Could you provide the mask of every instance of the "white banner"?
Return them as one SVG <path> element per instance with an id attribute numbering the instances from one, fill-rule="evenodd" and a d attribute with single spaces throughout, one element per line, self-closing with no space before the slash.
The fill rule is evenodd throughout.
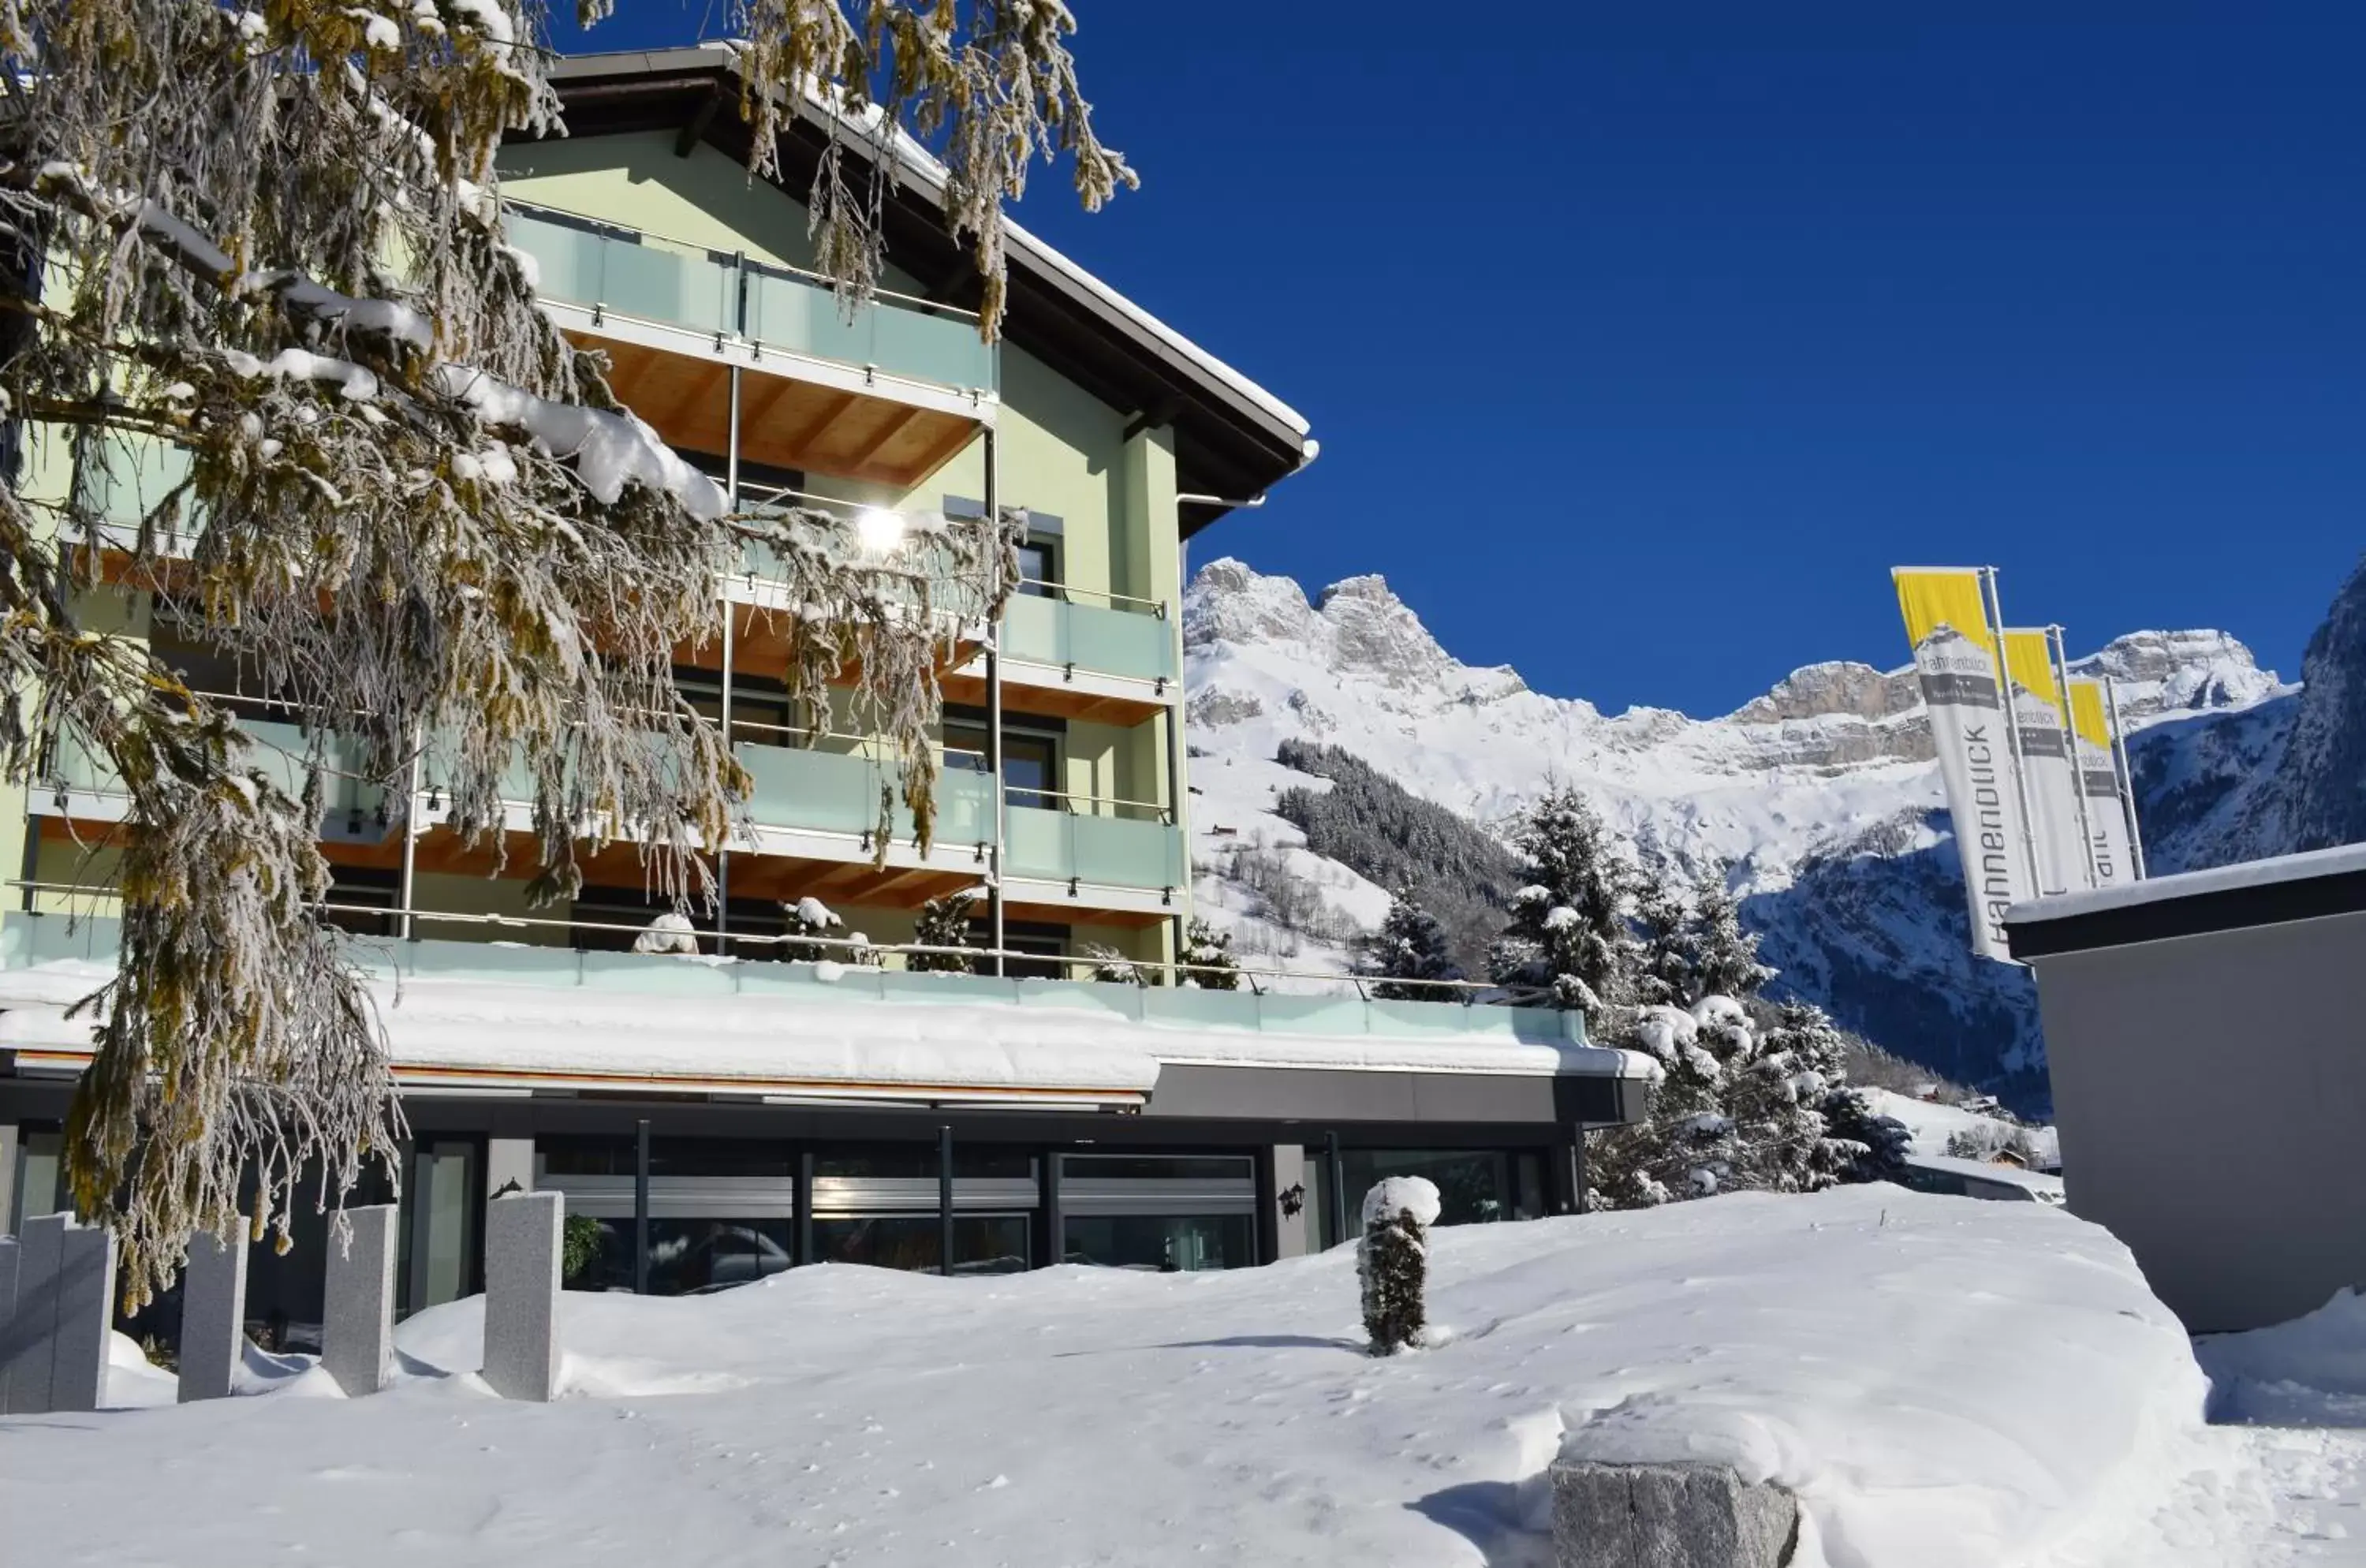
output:
<path id="1" fill-rule="evenodd" d="M 2046 896 L 2094 886 L 2079 774 L 2074 765 L 2068 727 L 2062 708 L 2048 631 L 2009 627 L 2003 634 L 2006 666 L 2011 679 L 2023 773 L 2027 786 L 2036 852 L 2039 891 Z"/>
<path id="2" fill-rule="evenodd" d="M 2034 896 L 2033 857 L 2019 806 L 2019 789 L 1999 690 L 1999 651 L 1987 613 L 1980 571 L 1974 569 L 1897 569 L 1893 572 L 1946 789 L 1966 882 L 1973 950 L 1984 957 L 2011 960 L 2003 918 L 2010 906 Z"/>
<path id="3" fill-rule="evenodd" d="M 2137 879 L 2129 825 L 2131 804 L 2124 800 L 2103 694 L 2100 683 L 2090 679 L 2072 678 L 2069 686 L 2079 764 L 2087 801 L 2098 886 L 2124 886 Z"/>

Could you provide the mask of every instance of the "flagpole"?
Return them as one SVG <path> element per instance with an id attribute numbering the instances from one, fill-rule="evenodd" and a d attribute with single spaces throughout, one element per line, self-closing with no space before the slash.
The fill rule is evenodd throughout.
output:
<path id="1" fill-rule="evenodd" d="M 2000 708 L 2007 737 L 2010 764 L 2013 776 L 2020 812 L 2022 842 L 2032 896 L 2043 894 L 2043 881 L 2034 842 L 2032 803 L 2020 744 L 2018 717 L 2012 699 L 2012 682 L 2004 659 L 2003 626 L 1995 566 L 1978 568 L 1991 623 L 1988 629 L 2000 699 Z"/>
<path id="2" fill-rule="evenodd" d="M 2144 880 L 2147 876 L 2133 783 L 2132 767 L 2129 763 L 2116 696 L 2116 682 L 2107 676 L 2101 682 L 2106 701 L 2112 752 L 2123 809 L 2129 833 L 2134 871 L 2136 880 Z"/>
<path id="3" fill-rule="evenodd" d="M 2067 652 L 2063 639 L 2064 628 L 2056 623 L 2046 627 L 2051 660 L 2061 705 L 2062 731 L 2073 783 L 2090 889 L 2101 885 L 2101 874 L 2097 858 L 2094 825 L 2090 816 L 2083 763 L 2079 752 L 2079 740 L 2067 674 Z"/>

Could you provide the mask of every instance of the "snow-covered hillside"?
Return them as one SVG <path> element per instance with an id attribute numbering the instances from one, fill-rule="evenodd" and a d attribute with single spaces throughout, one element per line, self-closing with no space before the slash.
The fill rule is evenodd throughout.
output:
<path id="1" fill-rule="evenodd" d="M 1302 837 L 1270 810 L 1277 791 L 1311 782 L 1273 760 L 1283 740 L 1321 741 L 1357 754 L 1411 791 L 1498 830 L 1553 782 L 1577 784 L 1639 857 L 1684 868 L 1727 863 L 1785 982 L 1889 1049 L 1961 1080 L 1996 1087 L 2027 1105 L 2044 1094 L 2034 993 L 2024 974 L 1969 957 L 1960 878 L 1926 723 L 1910 672 L 1841 661 L 1803 668 L 1733 714 L 1704 720 L 1651 707 L 1606 716 L 1590 703 L 1533 692 L 1513 669 L 1468 667 L 1448 652 L 1380 577 L 1349 578 L 1311 602 L 1296 583 L 1226 558 L 1200 570 L 1185 597 L 1195 839 L 1202 907 L 1238 928 L 1243 947 L 1320 968 L 1344 962 L 1341 935 L 1385 908 L 1384 892 L 1301 848 Z M 2119 680 L 2124 708 L 2141 726 L 2289 707 L 2291 691 L 2223 632 L 2131 633 L 2079 662 Z M 1334 919 L 1278 931 L 1265 898 L 1233 871 L 1244 862 L 1263 876 L 1279 859 L 1317 880 Z"/>

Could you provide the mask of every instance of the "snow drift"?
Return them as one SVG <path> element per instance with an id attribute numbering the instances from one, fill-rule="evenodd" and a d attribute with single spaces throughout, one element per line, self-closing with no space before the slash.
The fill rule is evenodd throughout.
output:
<path id="1" fill-rule="evenodd" d="M 254 1380 L 283 1394 L 83 1418 L 73 1432 L 0 1423 L 0 1507 L 26 1560 L 246 1563 L 292 1552 L 344 1562 L 1184 1563 L 1518 1564 L 1543 1561 L 1555 1456 L 1718 1458 L 1797 1489 L 1809 1521 L 1808 1563 L 1932 1567 L 2149 1561 L 2114 1549 L 2149 1525 L 2200 1453 L 2204 1383 L 2178 1326 L 2108 1235 L 2057 1212 L 1865 1187 L 1800 1199 L 1741 1195 L 1640 1213 L 1448 1229 L 1432 1234 L 1431 1348 L 1379 1361 L 1363 1354 L 1352 1249 L 1234 1274 L 1162 1275 L 1071 1269 L 953 1281 L 853 1268 L 813 1267 L 707 1298 L 567 1297 L 567 1397 L 543 1407 L 494 1401 L 479 1384 L 480 1302 L 435 1308 L 403 1325 L 396 1387 L 366 1402 L 323 1397 L 313 1376 Z M 118 1390 L 144 1404 L 154 1384 L 127 1376 Z M 140 1477 L 141 1506 L 119 1506 L 126 1476 Z"/>

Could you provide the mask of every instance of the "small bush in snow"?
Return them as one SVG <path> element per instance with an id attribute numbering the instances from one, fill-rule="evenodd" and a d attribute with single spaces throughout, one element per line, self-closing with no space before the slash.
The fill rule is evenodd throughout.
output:
<path id="1" fill-rule="evenodd" d="M 662 954 L 696 955 L 699 952 L 696 930 L 688 917 L 677 911 L 666 911 L 656 915 L 635 939 L 632 950 L 637 954 Z"/>
<path id="2" fill-rule="evenodd" d="M 1361 1213 L 1363 1230 L 1358 1251 L 1358 1269 L 1369 1354 L 1384 1357 L 1421 1344 L 1425 1325 L 1426 1229 L 1437 1220 L 1442 1206 L 1436 1187 L 1425 1179 L 1402 1176 L 1379 1181 L 1365 1196 Z"/>
<path id="3" fill-rule="evenodd" d="M 1141 965 L 1116 949 L 1104 943 L 1087 942 L 1081 945 L 1081 954 L 1093 964 L 1090 978 L 1096 982 L 1144 986 L 1149 982 Z"/>
<path id="4" fill-rule="evenodd" d="M 914 941 L 918 946 L 951 949 L 969 947 L 971 924 L 977 902 L 986 895 L 983 888 L 966 888 L 925 902 L 916 920 Z M 963 953 L 914 953 L 907 955 L 907 967 L 913 972 L 975 974 L 975 960 Z"/>
<path id="5" fill-rule="evenodd" d="M 1182 963 L 1192 967 L 1186 972 L 1183 983 L 1204 989 L 1232 991 L 1239 989 L 1241 978 L 1233 953 L 1229 933 L 1219 931 L 1202 918 L 1194 916 L 1188 924 Z"/>
<path id="6" fill-rule="evenodd" d="M 843 938 L 844 921 L 818 899 L 806 897 L 783 906 L 785 918 L 785 934 L 792 938 L 806 937 Z M 827 960 L 850 961 L 844 948 L 793 940 L 781 944 L 780 954 L 785 960 L 816 963 Z"/>

